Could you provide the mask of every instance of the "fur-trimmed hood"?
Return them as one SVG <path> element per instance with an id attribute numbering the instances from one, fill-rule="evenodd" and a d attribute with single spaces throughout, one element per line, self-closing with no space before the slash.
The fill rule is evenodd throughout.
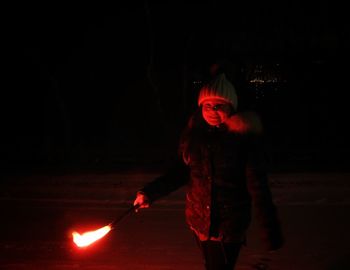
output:
<path id="1" fill-rule="evenodd" d="M 256 112 L 251 111 L 247 111 L 245 112 L 240 112 L 235 114 L 229 118 L 227 122 L 225 122 L 225 124 L 230 132 L 242 134 L 262 134 L 263 130 L 263 127 L 261 119 Z"/>

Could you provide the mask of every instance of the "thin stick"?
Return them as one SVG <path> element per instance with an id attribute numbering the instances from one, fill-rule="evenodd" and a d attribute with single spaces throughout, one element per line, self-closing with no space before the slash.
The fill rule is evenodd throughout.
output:
<path id="1" fill-rule="evenodd" d="M 116 225 L 118 223 L 125 217 L 140 207 L 139 206 L 138 204 L 136 205 L 134 205 L 125 211 L 114 220 L 110 225 L 112 228 L 113 229 Z"/>

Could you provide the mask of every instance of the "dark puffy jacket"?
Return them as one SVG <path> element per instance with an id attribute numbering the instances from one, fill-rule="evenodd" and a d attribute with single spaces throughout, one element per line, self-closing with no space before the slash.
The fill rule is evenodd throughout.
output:
<path id="1" fill-rule="evenodd" d="M 251 211 L 253 203 L 263 230 L 263 236 L 268 249 L 278 249 L 283 243 L 276 209 L 270 192 L 266 170 L 266 160 L 260 139 L 261 129 L 261 123 L 254 113 L 239 113 L 230 118 L 227 124 L 217 127 L 211 127 L 206 124 L 198 112 L 192 118 L 183 134 L 180 146 L 180 151 L 183 161 L 175 166 L 166 173 L 144 187 L 142 191 L 149 197 L 151 202 L 166 195 L 187 183 L 186 206 L 186 219 L 189 226 L 201 240 L 207 240 L 213 238 L 227 242 L 244 242 L 246 232 L 251 220 Z"/>

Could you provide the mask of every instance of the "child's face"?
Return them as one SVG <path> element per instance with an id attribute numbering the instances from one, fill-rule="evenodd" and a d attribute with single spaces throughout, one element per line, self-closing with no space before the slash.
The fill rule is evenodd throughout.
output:
<path id="1" fill-rule="evenodd" d="M 231 109 L 230 104 L 222 100 L 213 98 L 214 99 L 209 99 L 203 102 L 202 107 L 202 115 L 204 119 L 209 125 L 213 126 L 217 126 L 223 123 L 228 119 L 231 112 Z"/>

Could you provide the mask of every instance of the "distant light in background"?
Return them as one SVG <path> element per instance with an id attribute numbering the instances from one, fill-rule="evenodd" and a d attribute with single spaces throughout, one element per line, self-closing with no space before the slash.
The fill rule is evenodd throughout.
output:
<path id="1" fill-rule="evenodd" d="M 246 80 L 248 84 L 249 88 L 253 89 L 255 92 L 255 98 L 260 99 L 264 98 L 268 94 L 272 94 L 265 91 L 277 92 L 282 84 L 286 83 L 286 78 L 282 75 L 281 66 L 279 63 L 272 64 L 268 65 L 258 63 L 260 64 L 253 64 L 248 67 L 246 76 Z"/>
<path id="2" fill-rule="evenodd" d="M 192 82 L 194 86 L 201 86 L 202 85 L 202 81 L 194 81 Z"/>

